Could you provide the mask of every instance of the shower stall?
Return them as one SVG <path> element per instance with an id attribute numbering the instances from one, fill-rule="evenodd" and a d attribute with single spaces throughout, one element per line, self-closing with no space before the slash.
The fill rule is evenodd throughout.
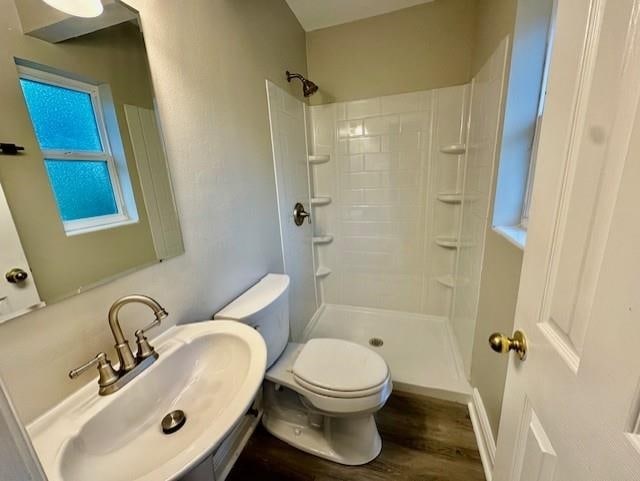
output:
<path id="1" fill-rule="evenodd" d="M 469 380 L 480 277 L 500 119 L 502 92 L 504 87 L 507 49 L 506 38 L 470 84 L 417 92 L 308 107 L 271 83 L 267 84 L 285 269 L 292 279 L 292 313 L 292 339 L 301 341 L 321 337 L 342 338 L 366 345 L 379 352 L 390 366 L 395 385 L 407 390 L 455 399 L 470 395 Z M 298 201 L 309 211 L 311 222 L 296 226 L 292 210 Z"/>

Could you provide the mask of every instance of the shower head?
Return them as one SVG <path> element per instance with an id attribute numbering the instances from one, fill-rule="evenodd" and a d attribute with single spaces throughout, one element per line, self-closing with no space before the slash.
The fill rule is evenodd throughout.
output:
<path id="1" fill-rule="evenodd" d="M 308 97 L 312 95 L 318 91 L 318 86 L 313 82 L 307 79 L 300 74 L 296 73 L 290 73 L 288 70 L 286 73 L 288 82 L 290 82 L 295 78 L 300 79 L 302 83 L 304 97 Z"/>

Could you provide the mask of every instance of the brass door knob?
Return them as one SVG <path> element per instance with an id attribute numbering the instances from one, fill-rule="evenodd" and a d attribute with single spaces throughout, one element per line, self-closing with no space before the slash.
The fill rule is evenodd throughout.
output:
<path id="1" fill-rule="evenodd" d="M 8 282 L 14 284 L 20 284 L 28 279 L 28 273 L 22 269 L 18 268 L 14 268 L 6 273 L 5 277 Z"/>
<path id="2" fill-rule="evenodd" d="M 526 338 L 523 332 L 518 330 L 519 331 L 515 331 L 512 338 L 500 333 L 495 333 L 490 336 L 489 343 L 493 350 L 498 353 L 506 353 L 510 351 L 515 351 L 517 354 L 520 360 L 524 361 L 526 359 L 527 347 L 527 343 Z"/>

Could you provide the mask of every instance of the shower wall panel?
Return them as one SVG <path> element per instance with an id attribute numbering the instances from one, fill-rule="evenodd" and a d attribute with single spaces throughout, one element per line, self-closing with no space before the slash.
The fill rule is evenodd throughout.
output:
<path id="1" fill-rule="evenodd" d="M 464 146 L 469 86 L 448 88 L 310 107 L 311 154 L 325 157 L 312 166 L 312 195 L 317 199 L 313 211 L 316 260 L 321 298 L 325 303 L 353 305 L 421 313 L 449 317 L 453 296 L 464 167 Z"/>
<path id="2" fill-rule="evenodd" d="M 463 191 L 465 200 L 462 211 L 460 234 L 461 244 L 455 278 L 457 279 L 451 321 L 454 332 L 457 338 L 465 368 L 469 377 L 480 289 L 481 270 L 484 251 L 484 241 L 492 192 L 491 188 L 497 156 L 506 70 L 508 39 L 505 38 L 472 81 L 466 163 Z M 491 334 L 483 332 L 478 334 L 487 337 Z"/>
<path id="3" fill-rule="evenodd" d="M 297 342 L 301 340 L 305 327 L 316 311 L 317 305 L 312 242 L 312 227 L 307 222 L 299 226 L 294 223 L 292 212 L 295 204 L 299 201 L 308 207 L 309 201 L 309 182 L 305 128 L 305 115 L 304 104 L 270 81 L 266 81 L 267 90 L 275 175 L 275 184 L 277 195 L 284 269 L 291 279 L 289 291 L 291 339 Z"/>

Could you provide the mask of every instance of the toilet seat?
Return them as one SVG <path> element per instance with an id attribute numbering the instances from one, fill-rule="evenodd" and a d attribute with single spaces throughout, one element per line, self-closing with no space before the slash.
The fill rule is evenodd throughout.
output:
<path id="1" fill-rule="evenodd" d="M 337 339 L 317 338 L 307 342 L 300 352 L 293 365 L 292 371 L 294 379 L 297 383 L 312 392 L 320 395 L 338 398 L 360 398 L 373 395 L 381 391 L 388 382 L 389 378 L 389 369 L 383 358 L 373 351 L 367 348 L 352 342 Z"/>
<path id="2" fill-rule="evenodd" d="M 384 389 L 390 378 L 387 378 L 380 384 L 367 390 L 348 392 L 337 391 L 329 389 L 325 389 L 306 382 L 295 377 L 294 375 L 295 382 L 310 392 L 324 396 L 340 399 L 351 399 L 362 398 L 376 394 Z"/>
<path id="3" fill-rule="evenodd" d="M 289 343 L 283 353 L 265 375 L 266 380 L 292 390 L 302 396 L 319 411 L 333 415 L 352 415 L 358 413 L 374 412 L 384 405 L 392 390 L 392 383 L 390 373 L 384 362 L 387 372 L 387 377 L 380 383 L 365 390 L 357 391 L 338 391 L 330 389 L 325 389 L 296 378 L 293 371 L 294 365 L 305 348 L 306 344 Z M 373 356 L 379 356 L 372 351 Z M 359 348 L 366 349 L 359 345 Z"/>

